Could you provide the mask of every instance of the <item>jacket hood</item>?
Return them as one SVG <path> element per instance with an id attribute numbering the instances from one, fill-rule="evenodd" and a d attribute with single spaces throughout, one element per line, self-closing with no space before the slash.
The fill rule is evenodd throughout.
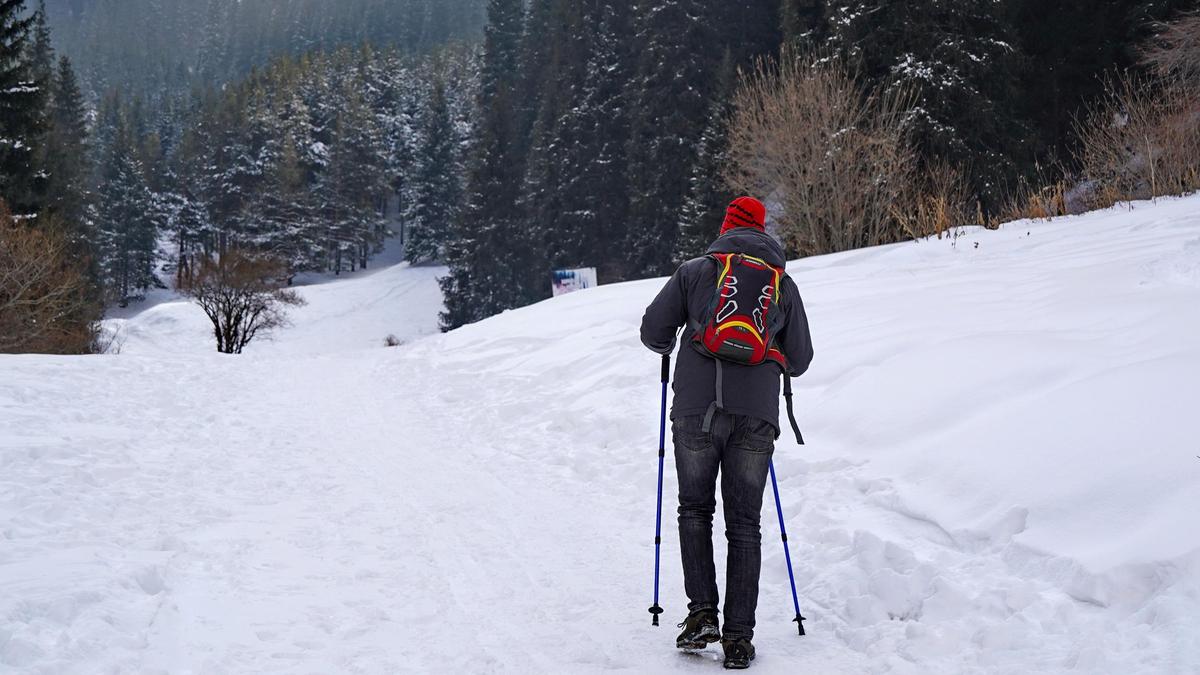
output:
<path id="1" fill-rule="evenodd" d="M 758 229 L 747 227 L 738 227 L 717 238 L 707 249 L 706 253 L 741 253 L 759 258 L 774 266 L 782 268 L 786 267 L 786 258 L 782 246 L 768 234 Z"/>

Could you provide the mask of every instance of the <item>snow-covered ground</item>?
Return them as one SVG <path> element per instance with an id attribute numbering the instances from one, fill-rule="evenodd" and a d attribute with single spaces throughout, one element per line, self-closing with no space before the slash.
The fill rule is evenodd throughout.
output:
<path id="1" fill-rule="evenodd" d="M 404 262 L 385 267 L 365 270 L 334 280 L 326 279 L 297 287 L 308 304 L 288 311 L 294 330 L 281 331 L 246 348 L 249 352 L 264 353 L 315 354 L 383 346 L 390 335 L 403 344 L 438 332 L 438 315 L 442 302 L 437 278 L 446 274 L 446 268 L 437 266 L 411 267 Z M 211 324 L 199 307 L 170 291 L 153 291 L 144 309 L 138 312 L 135 305 L 122 311 L 105 323 L 113 337 L 116 352 L 139 355 L 194 354 L 215 349 Z"/>
<path id="2" fill-rule="evenodd" d="M 211 354 L 203 318 L 184 303 L 165 303 L 121 321 L 126 344 L 121 355 L 88 358 L 0 357 L 0 671 L 67 673 L 713 672 L 720 668 L 716 648 L 694 657 L 673 650 L 674 626 L 649 626 L 658 403 L 657 360 L 636 339 L 640 314 L 662 280 L 599 287 L 387 350 L 380 343 L 388 332 L 408 339 L 434 331 L 437 270 L 399 267 L 303 290 L 310 302 L 291 329 L 235 358 Z M 797 383 L 800 416 L 809 446 L 780 439 L 776 460 L 808 637 L 796 637 L 783 557 L 768 496 L 755 669 L 764 673 L 1194 673 L 1200 663 L 1200 196 L 932 240 L 803 260 L 789 266 L 808 304 L 817 354 L 811 372 Z M 665 529 L 662 605 L 676 621 L 684 615 L 676 535 Z"/>

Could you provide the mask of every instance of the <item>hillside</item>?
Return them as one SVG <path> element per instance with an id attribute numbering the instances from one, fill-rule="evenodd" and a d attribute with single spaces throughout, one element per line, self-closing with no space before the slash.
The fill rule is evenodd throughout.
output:
<path id="1" fill-rule="evenodd" d="M 437 314 L 441 307 L 441 295 L 436 280 L 446 272 L 444 267 L 411 267 L 405 263 L 395 263 L 390 266 L 355 273 L 334 281 L 319 275 L 307 275 L 313 283 L 300 288 L 307 305 L 288 312 L 294 326 L 248 346 L 250 353 L 297 353 L 316 354 L 383 346 L 388 335 L 404 342 L 438 333 Z M 169 292 L 154 291 L 148 308 L 142 309 L 136 304 L 129 310 L 117 310 L 106 323 L 106 329 L 113 334 L 118 351 L 123 354 L 159 354 L 194 355 L 214 348 L 210 322 L 198 306 Z"/>
<path id="2" fill-rule="evenodd" d="M 102 357 L 0 356 L 0 670 L 23 672 L 714 672 L 721 667 L 714 648 L 699 658 L 675 652 L 673 623 L 685 613 L 674 528 L 664 527 L 664 628 L 650 628 L 659 364 L 636 338 L 641 313 L 662 279 L 606 286 L 540 303 L 444 334 L 434 334 L 437 270 L 401 266 L 302 289 L 310 301 L 291 329 L 235 358 L 210 353 L 202 317 L 186 304 L 167 302 L 120 321 L 126 338 L 122 354 Z M 797 382 L 798 412 L 809 446 L 781 437 L 775 456 L 808 637 L 796 638 L 775 520 L 764 517 L 764 566 L 754 673 L 1193 672 L 1200 662 L 1200 531 L 1194 523 L 1200 492 L 1195 424 L 1200 388 L 1200 196 L 1072 217 L 797 261 L 788 267 L 804 295 L 817 350 L 812 370 Z M 400 348 L 382 348 L 387 333 L 415 339 Z M 676 491 L 670 463 L 664 492 Z"/>
<path id="3" fill-rule="evenodd" d="M 102 97 L 112 87 L 122 87 L 126 96 L 154 102 L 173 95 L 185 95 L 194 84 L 221 86 L 280 56 L 371 44 L 380 48 L 395 46 L 414 53 L 426 52 L 450 42 L 478 40 L 484 20 L 484 3 L 480 0 L 391 0 L 382 3 L 369 0 L 273 0 L 267 3 L 232 0 L 46 0 L 45 4 L 56 50 L 74 61 L 84 81 L 84 88 Z M 38 3 L 26 0 L 26 6 L 32 10 Z"/>

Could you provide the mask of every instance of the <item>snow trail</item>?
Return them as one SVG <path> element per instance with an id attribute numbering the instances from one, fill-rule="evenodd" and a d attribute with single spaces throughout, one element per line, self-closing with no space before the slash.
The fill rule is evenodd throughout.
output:
<path id="1" fill-rule="evenodd" d="M 130 336 L 124 355 L 92 358 L 0 357 L 0 671 L 39 673 L 150 672 L 700 672 L 720 669 L 717 648 L 689 656 L 673 650 L 674 624 L 685 612 L 672 507 L 676 484 L 670 459 L 664 488 L 663 627 L 650 628 L 659 358 L 640 347 L 635 328 L 659 280 L 597 288 L 390 349 L 375 346 L 387 331 L 418 337 L 433 321 L 432 272 L 402 267 L 303 290 L 313 301 L 293 329 L 235 359 L 207 353 L 205 328 L 187 304 L 167 303 L 124 321 Z M 781 437 L 775 457 L 808 637 L 796 637 L 786 571 L 769 494 L 764 505 L 764 567 L 757 628 L 758 673 L 1195 672 L 1200 659 L 1200 534 L 1191 523 L 1200 501 L 1192 427 L 1200 379 L 1200 199 L 1191 198 L 988 232 L 805 260 L 790 265 L 808 306 L 818 352 L 812 372 L 797 382 L 798 409 L 809 447 Z"/>

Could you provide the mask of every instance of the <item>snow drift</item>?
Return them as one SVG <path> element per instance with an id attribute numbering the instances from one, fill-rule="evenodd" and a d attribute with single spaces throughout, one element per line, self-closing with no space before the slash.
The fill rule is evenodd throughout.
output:
<path id="1" fill-rule="evenodd" d="M 122 321 L 127 341 L 119 357 L 0 357 L 0 669 L 21 672 L 653 672 L 719 669 L 716 649 L 697 657 L 674 652 L 674 629 L 649 627 L 657 412 L 657 360 L 636 339 L 640 314 L 662 280 L 607 286 L 559 298 L 393 349 L 375 348 L 388 332 L 409 338 L 432 332 L 437 308 L 435 271 L 399 267 L 303 290 L 311 301 L 292 329 L 234 359 L 210 353 L 202 317 L 186 303 L 165 303 Z M 1200 489 L 1196 415 L 1200 400 L 1200 197 L 1034 223 L 799 261 L 788 266 L 806 300 L 817 354 L 811 371 L 797 382 L 798 413 L 809 445 L 799 448 L 782 435 L 775 458 L 809 636 L 795 637 L 782 552 L 773 519 L 764 517 L 764 562 L 755 669 L 776 673 L 1191 672 L 1200 668 Z M 685 614 L 675 536 L 665 528 L 663 604 L 670 616 Z"/>

